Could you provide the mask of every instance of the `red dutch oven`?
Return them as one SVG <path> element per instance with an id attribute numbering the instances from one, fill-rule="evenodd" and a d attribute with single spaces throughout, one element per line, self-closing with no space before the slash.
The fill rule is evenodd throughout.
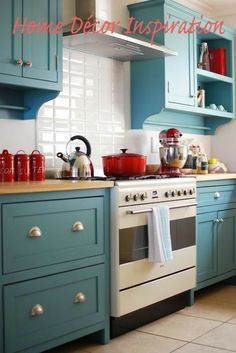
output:
<path id="1" fill-rule="evenodd" d="M 121 149 L 122 153 L 104 156 L 102 156 L 103 170 L 105 175 L 111 177 L 119 177 L 140 176 L 145 175 L 146 167 L 146 161 L 147 157 L 143 155 L 132 153 L 126 153 L 127 149 Z"/>

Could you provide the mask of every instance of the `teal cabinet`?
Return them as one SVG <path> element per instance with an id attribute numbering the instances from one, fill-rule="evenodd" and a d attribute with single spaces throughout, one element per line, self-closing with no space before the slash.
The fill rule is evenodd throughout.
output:
<path id="1" fill-rule="evenodd" d="M 219 180 L 221 181 L 197 182 L 197 199 L 198 203 L 197 212 L 197 285 L 196 290 L 228 278 L 236 277 L 236 200 L 235 196 L 236 190 L 236 180 Z"/>
<path id="2" fill-rule="evenodd" d="M 195 64 L 194 55 L 195 35 L 188 33 L 178 33 L 178 31 L 174 31 L 173 33 L 167 33 L 165 37 L 165 44 L 167 47 L 174 48 L 178 51 L 178 55 L 175 57 L 167 57 L 166 60 L 165 67 L 167 86 L 166 108 L 171 108 L 173 104 L 195 107 L 195 83 L 194 76 Z M 191 18 L 186 15 L 179 13 L 168 7 L 165 15 L 167 22 L 170 17 L 172 21 L 182 23 L 185 21 L 191 21 Z"/>
<path id="3" fill-rule="evenodd" d="M 206 23 L 213 20 L 172 0 L 151 0 L 129 5 L 130 16 L 134 17 L 136 21 L 146 24 L 157 19 L 167 27 L 156 34 L 155 41 L 178 52 L 177 56 L 131 62 L 131 122 L 132 128 L 158 130 L 175 126 L 179 128 L 184 132 L 189 133 L 212 135 L 218 126 L 228 122 L 235 117 L 234 78 L 234 40 L 235 30 L 224 26 L 224 34 L 210 32 L 205 34 L 188 31 L 184 33 L 182 29 L 194 20 L 201 21 L 202 30 Z M 224 48 L 226 55 L 226 74 L 222 75 L 197 68 L 200 55 L 200 46 L 203 41 L 208 43 L 209 48 Z M 197 95 L 198 87 L 205 90 L 206 108 L 198 107 Z M 209 109 L 210 104 L 224 107 L 224 111 Z"/>
<path id="4" fill-rule="evenodd" d="M 62 0 L 12 0 L 8 1 L 0 0 L 0 36 L 1 42 L 0 65 L 0 118 L 6 118 L 29 119 L 36 118 L 38 110 L 43 103 L 56 97 L 62 88 L 62 34 L 50 33 L 48 29 L 39 31 L 37 29 L 29 35 L 26 28 L 24 33 L 21 33 L 21 28 L 16 28 L 15 34 L 13 30 L 17 19 L 20 25 L 24 22 L 28 24 L 32 21 L 48 26 L 52 23 L 52 29 L 56 28 L 57 23 L 61 21 L 62 13 Z"/>
<path id="5" fill-rule="evenodd" d="M 0 352 L 5 353 L 32 353 L 41 352 L 75 339 L 91 334 L 102 343 L 108 342 L 110 336 L 109 330 L 109 194 L 108 189 L 94 189 L 26 194 L 0 195 L 1 216 L 0 269 L 1 274 L 0 281 L 2 299 L 0 303 Z"/>
<path id="6" fill-rule="evenodd" d="M 6 75 L 22 76 L 22 69 L 21 65 L 17 65 L 18 59 L 21 64 L 22 56 L 22 36 L 18 31 L 14 36 L 13 34 L 14 20 L 16 15 L 22 14 L 22 1 L 8 0 L 10 1 L 0 1 L 0 39 L 1 43 L 0 60 L 0 73 Z"/>
<path id="7" fill-rule="evenodd" d="M 217 219 L 217 215 L 214 211 L 213 213 L 202 214 L 198 215 L 197 220 L 197 281 L 198 283 L 216 276 L 217 272 L 217 225 L 214 221 Z"/>

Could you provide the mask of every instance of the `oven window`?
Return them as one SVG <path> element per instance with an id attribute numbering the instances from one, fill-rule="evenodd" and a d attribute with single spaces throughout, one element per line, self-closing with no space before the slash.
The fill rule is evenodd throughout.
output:
<path id="1" fill-rule="evenodd" d="M 143 259 L 148 257 L 148 240 L 147 225 L 143 226 L 135 227 L 119 230 L 119 252 L 120 264 L 136 261 Z M 196 245 L 195 232 L 196 232 L 195 217 L 187 218 L 171 221 L 170 226 L 172 246 L 172 250 L 176 250 L 190 246 Z"/>

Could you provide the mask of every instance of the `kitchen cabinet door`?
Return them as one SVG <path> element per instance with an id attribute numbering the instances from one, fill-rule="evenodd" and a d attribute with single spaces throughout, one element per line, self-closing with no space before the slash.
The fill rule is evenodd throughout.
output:
<path id="1" fill-rule="evenodd" d="M 175 58 L 169 57 L 166 58 L 166 65 L 165 67 L 166 73 L 167 105 L 170 103 L 185 105 L 189 106 L 193 106 L 195 105 L 194 60 L 194 34 L 188 33 L 179 33 L 177 29 L 172 33 L 170 32 L 166 33 L 165 42 L 166 46 L 175 50 L 178 51 L 178 55 Z M 185 21 L 189 21 L 189 18 L 171 10 L 172 11 L 167 11 L 166 15 L 170 22 L 178 22 L 182 24 Z M 181 24 L 178 29 L 180 29 Z"/>
<path id="2" fill-rule="evenodd" d="M 236 265 L 236 208 L 231 210 L 227 210 L 218 212 L 218 218 L 220 222 L 218 225 L 218 274 L 222 274 L 235 269 Z"/>
<path id="3" fill-rule="evenodd" d="M 44 33 L 35 31 L 29 35 L 25 34 L 23 37 L 23 55 L 24 61 L 23 72 L 23 76 L 27 78 L 31 78 L 39 80 L 52 81 L 57 82 L 58 80 L 57 64 L 58 56 L 58 37 L 61 35 L 55 34 L 50 34 L 48 30 Z M 48 24 L 52 21 L 54 25 L 53 29 L 58 21 L 58 13 L 57 0 L 24 0 L 23 14 L 23 18 L 28 18 L 41 23 L 45 22 Z"/>
<path id="4" fill-rule="evenodd" d="M 217 222 L 216 224 L 217 216 L 217 212 L 213 212 L 211 213 L 205 213 L 197 216 L 197 281 L 198 283 L 216 276 L 217 272 Z"/>
<path id="5" fill-rule="evenodd" d="M 5 1 L 0 1 L 0 41 L 1 45 L 0 56 L 0 73 L 7 75 L 20 76 L 22 75 L 22 63 L 23 65 L 22 56 L 22 37 L 18 30 L 14 35 L 13 30 L 15 18 L 19 16 L 21 20 L 22 8 L 22 1 L 16 0 L 9 0 Z"/>

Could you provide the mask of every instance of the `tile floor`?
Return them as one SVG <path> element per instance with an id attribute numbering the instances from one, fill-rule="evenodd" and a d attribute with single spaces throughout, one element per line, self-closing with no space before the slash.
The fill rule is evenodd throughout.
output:
<path id="1" fill-rule="evenodd" d="M 78 340 L 46 352 L 49 353 L 168 353 L 172 352 L 181 353 L 217 353 L 236 352 L 236 286 L 222 284 L 218 284 L 198 292 L 196 296 L 195 304 L 191 306 L 151 323 L 131 332 L 114 339 L 108 345 L 101 345 L 88 342 L 84 339 Z"/>

